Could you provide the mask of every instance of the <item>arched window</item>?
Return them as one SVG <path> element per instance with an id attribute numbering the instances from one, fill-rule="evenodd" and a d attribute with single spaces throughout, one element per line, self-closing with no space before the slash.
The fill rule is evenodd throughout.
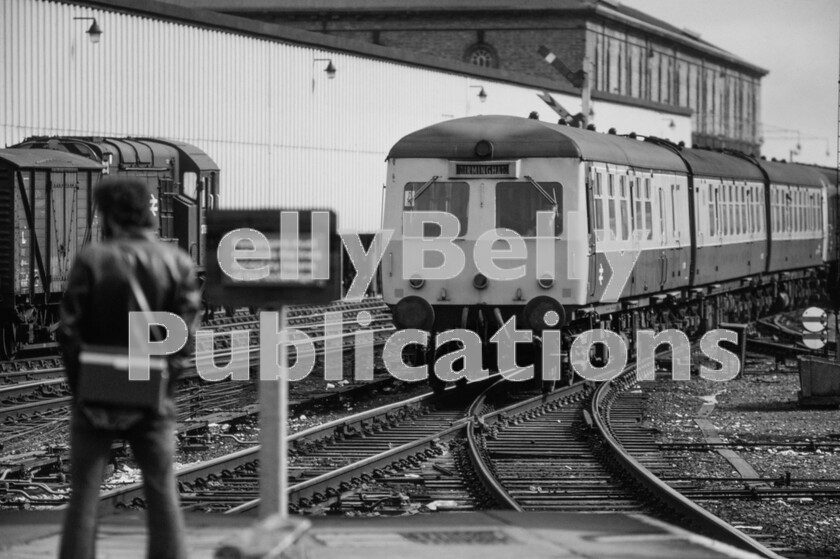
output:
<path id="1" fill-rule="evenodd" d="M 484 67 L 493 68 L 498 68 L 498 57 L 496 51 L 490 45 L 481 43 L 470 46 L 467 50 L 464 58 L 466 62 Z"/>

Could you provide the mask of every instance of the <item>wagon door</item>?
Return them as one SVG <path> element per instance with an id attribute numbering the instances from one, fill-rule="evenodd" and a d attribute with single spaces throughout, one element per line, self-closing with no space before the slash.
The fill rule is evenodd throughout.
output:
<path id="1" fill-rule="evenodd" d="M 45 208 L 44 232 L 46 251 L 49 263 L 48 270 L 49 290 L 53 292 L 63 291 L 69 274 L 70 267 L 75 256 L 83 242 L 87 229 L 87 178 L 84 173 L 57 170 L 50 173 L 50 177 Z"/>

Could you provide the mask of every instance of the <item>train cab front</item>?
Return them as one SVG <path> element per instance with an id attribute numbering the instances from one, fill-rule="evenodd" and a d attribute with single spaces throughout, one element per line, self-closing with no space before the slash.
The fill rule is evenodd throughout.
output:
<path id="1" fill-rule="evenodd" d="M 530 355 L 524 363 L 533 362 L 544 330 L 561 328 L 566 320 L 567 308 L 571 301 L 585 297 L 585 277 L 569 279 L 569 242 L 565 234 L 563 217 L 564 187 L 559 172 L 540 171 L 551 179 L 520 176 L 518 171 L 498 171 L 503 166 L 519 167 L 513 162 L 496 162 L 470 166 L 477 176 L 465 176 L 468 170 L 450 171 L 451 161 L 397 162 L 402 171 L 416 164 L 416 173 L 403 180 L 396 175 L 386 194 L 384 228 L 394 232 L 382 258 L 383 297 L 391 309 L 397 329 L 419 329 L 429 334 L 427 347 L 413 349 L 415 363 L 432 361 L 467 342 L 440 342 L 450 330 L 471 331 L 480 345 L 485 369 L 500 369 L 498 333 L 511 327 L 529 332 L 531 342 L 517 345 L 516 353 Z M 586 241 L 581 241 L 574 264 L 581 272 L 586 268 Z M 490 176 L 496 172 L 505 176 Z"/>

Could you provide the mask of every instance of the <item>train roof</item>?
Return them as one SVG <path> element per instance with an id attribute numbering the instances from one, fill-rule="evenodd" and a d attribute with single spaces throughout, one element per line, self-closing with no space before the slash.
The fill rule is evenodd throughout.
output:
<path id="1" fill-rule="evenodd" d="M 8 148 L 0 150 L 0 160 L 5 162 L 16 168 L 66 168 L 85 169 L 102 171 L 102 164 L 85 157 L 65 152 L 48 149 L 25 149 Z"/>
<path id="2" fill-rule="evenodd" d="M 765 179 L 761 169 L 752 161 L 737 156 L 700 149 L 683 149 L 679 152 L 689 165 L 695 176 L 706 177 L 714 177 L 741 180 L 752 180 L 764 183 Z"/>
<path id="3" fill-rule="evenodd" d="M 668 149 L 647 142 L 524 118 L 494 115 L 454 119 L 430 126 L 405 136 L 394 145 L 387 158 L 435 158 L 469 160 L 482 160 L 474 154 L 476 143 L 485 139 L 493 144 L 492 159 L 510 159 L 528 157 L 570 157 L 642 168 L 686 173 L 686 166 L 675 153 Z"/>
<path id="4" fill-rule="evenodd" d="M 212 159 L 209 155 L 199 148 L 191 144 L 175 140 L 156 138 L 137 138 L 140 140 L 155 142 L 171 146 L 178 150 L 181 154 L 182 158 L 182 162 L 190 164 L 196 171 L 219 171 L 219 167 Z"/>
<path id="5" fill-rule="evenodd" d="M 193 145 L 180 141 L 156 138 L 125 138 L 81 136 L 34 136 L 13 147 L 30 148 L 45 148 L 74 153 L 99 160 L 107 153 L 116 153 L 119 157 L 118 164 L 132 166 L 167 166 L 167 159 L 177 154 L 180 164 L 184 166 L 183 170 L 199 172 L 212 171 L 219 171 L 219 167 L 205 152 Z"/>
<path id="6" fill-rule="evenodd" d="M 771 183 L 815 187 L 821 187 L 829 182 L 827 178 L 815 168 L 802 165 L 768 161 L 763 160 L 759 162 L 761 166 L 767 173 Z"/>
<path id="7" fill-rule="evenodd" d="M 838 169 L 836 168 L 817 165 L 806 165 L 814 169 L 827 179 L 830 185 L 837 188 L 838 182 Z"/>

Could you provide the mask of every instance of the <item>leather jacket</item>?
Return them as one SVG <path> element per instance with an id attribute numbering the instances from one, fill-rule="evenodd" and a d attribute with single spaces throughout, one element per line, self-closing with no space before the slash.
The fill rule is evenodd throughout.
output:
<path id="1" fill-rule="evenodd" d="M 122 231 L 110 239 L 88 245 L 80 251 L 74 260 L 61 306 L 61 318 L 57 335 L 71 389 L 75 395 L 79 371 L 78 356 L 82 344 L 128 347 L 128 312 L 138 310 L 127 275 L 134 274 L 147 299 L 150 310 L 171 312 L 181 317 L 187 325 L 188 341 L 180 351 L 168 357 L 170 373 L 169 392 L 171 397 L 175 381 L 183 369 L 183 361 L 194 352 L 194 334 L 200 306 L 200 291 L 192 261 L 186 253 L 177 248 L 158 241 L 151 230 Z"/>

